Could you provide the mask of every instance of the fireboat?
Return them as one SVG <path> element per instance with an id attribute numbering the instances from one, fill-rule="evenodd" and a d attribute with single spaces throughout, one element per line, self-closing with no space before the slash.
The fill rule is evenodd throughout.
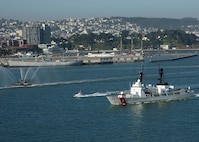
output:
<path id="1" fill-rule="evenodd" d="M 15 82 L 17 83 L 12 84 L 12 86 L 19 86 L 20 88 L 20 86 L 24 87 L 32 85 L 32 84 L 27 82 L 27 81 L 20 80 L 20 81 Z"/>

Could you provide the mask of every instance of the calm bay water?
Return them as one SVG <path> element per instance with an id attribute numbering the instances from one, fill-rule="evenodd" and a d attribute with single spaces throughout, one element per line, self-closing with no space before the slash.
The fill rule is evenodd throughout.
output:
<path id="1" fill-rule="evenodd" d="M 32 73 L 32 83 L 37 84 L 33 87 L 1 89 L 0 92 L 0 142 L 7 142 L 14 141 L 19 142 L 38 141 L 47 142 L 51 141 L 64 142 L 69 141 L 78 142 L 85 141 L 89 142 L 102 141 L 112 141 L 116 142 L 131 141 L 141 142 L 152 141 L 150 142 L 159 141 L 163 142 L 174 141 L 186 142 L 188 141 L 195 142 L 199 141 L 199 115 L 198 111 L 199 105 L 199 98 L 177 101 L 135 105 L 130 105 L 125 107 L 119 106 L 111 106 L 104 96 L 107 92 L 126 90 L 129 88 L 129 84 L 134 81 L 137 77 L 138 72 L 141 68 L 140 62 L 131 64 L 118 64 L 104 65 L 82 66 L 54 68 L 39 68 L 36 73 Z M 156 63 L 149 63 L 145 60 L 144 67 L 145 74 L 144 79 L 144 83 L 157 83 L 158 71 L 159 66 L 164 68 L 165 74 L 165 79 L 168 83 L 173 84 L 177 87 L 186 87 L 190 86 L 197 94 L 199 91 L 199 57 L 195 57 L 176 61 Z M 15 80 L 19 79 L 21 75 L 18 68 L 10 68 L 9 72 Z M 7 84 L 13 79 L 6 80 L 8 74 L 1 70 L 1 85 Z M 85 98 L 72 98 L 80 90 L 89 96 Z M 31 69 L 29 72 L 33 72 Z M 22 74 L 25 74 L 25 70 Z"/>

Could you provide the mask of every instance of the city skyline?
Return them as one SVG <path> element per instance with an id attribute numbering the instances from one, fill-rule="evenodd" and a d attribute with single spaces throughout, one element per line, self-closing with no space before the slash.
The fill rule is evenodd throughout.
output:
<path id="1" fill-rule="evenodd" d="M 50 0 L 20 0 L 16 1 L 6 0 L 0 0 L 1 7 L 0 12 L 0 18 L 17 19 L 17 20 L 28 21 L 51 20 L 57 20 L 69 18 L 80 18 L 103 17 L 119 16 L 126 17 L 143 17 L 166 18 L 175 18 L 179 19 L 187 17 L 191 17 L 199 19 L 199 12 L 198 8 L 199 2 L 198 0 L 192 0 L 188 1 L 176 0 L 175 1 L 171 0 L 151 0 L 150 2 L 147 0 L 126 0 L 122 1 L 116 0 L 73 0 L 56 0 L 58 1 Z"/>

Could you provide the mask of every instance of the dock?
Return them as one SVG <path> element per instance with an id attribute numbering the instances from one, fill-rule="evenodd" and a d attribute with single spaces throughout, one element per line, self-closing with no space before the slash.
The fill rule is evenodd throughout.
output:
<path id="1" fill-rule="evenodd" d="M 152 62 L 150 63 L 155 62 L 159 62 L 172 61 L 178 60 L 182 59 L 189 58 L 197 56 L 197 54 L 190 54 L 188 55 L 183 55 L 175 57 L 171 56 L 161 56 L 150 60 L 149 62 Z"/>
<path id="2" fill-rule="evenodd" d="M 144 60 L 143 56 L 129 55 L 117 55 L 113 56 L 101 57 L 96 57 L 78 56 L 66 56 L 62 57 L 60 56 L 50 57 L 49 59 L 52 61 L 62 61 L 62 62 L 70 60 L 69 61 L 81 60 L 82 62 L 81 66 L 82 65 L 86 65 L 101 64 L 105 64 L 122 63 L 128 63 L 139 62 Z M 9 60 L 24 61 L 38 61 L 38 59 L 34 57 L 35 58 L 27 58 L 23 59 L 16 57 L 7 57 L 5 58 L 0 58 L 0 62 L 2 66 L 9 66 L 8 62 Z"/>
<path id="3" fill-rule="evenodd" d="M 105 64 L 120 63 L 130 63 L 143 61 L 145 59 L 141 56 L 127 55 L 128 56 L 117 55 L 116 56 L 104 57 L 90 57 L 80 56 L 78 59 L 82 60 L 84 65 L 99 64 Z"/>

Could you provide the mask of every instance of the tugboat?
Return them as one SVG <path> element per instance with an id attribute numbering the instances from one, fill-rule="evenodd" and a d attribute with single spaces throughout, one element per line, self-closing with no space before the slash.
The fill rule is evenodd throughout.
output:
<path id="1" fill-rule="evenodd" d="M 125 93 L 124 92 L 120 92 L 119 94 L 112 95 L 108 95 L 106 96 L 109 102 L 113 105 L 122 105 L 124 106 L 128 104 L 150 103 L 154 102 L 165 101 L 178 100 L 194 97 L 194 91 L 190 89 L 190 87 L 183 89 L 185 88 L 179 89 L 175 89 L 173 85 L 169 85 L 168 83 L 163 81 L 163 68 L 160 68 L 159 71 L 159 83 L 158 83 L 155 85 L 150 84 L 146 85 L 143 84 L 143 71 L 139 72 L 138 78 L 136 82 L 132 84 L 132 85 L 129 91 Z"/>

